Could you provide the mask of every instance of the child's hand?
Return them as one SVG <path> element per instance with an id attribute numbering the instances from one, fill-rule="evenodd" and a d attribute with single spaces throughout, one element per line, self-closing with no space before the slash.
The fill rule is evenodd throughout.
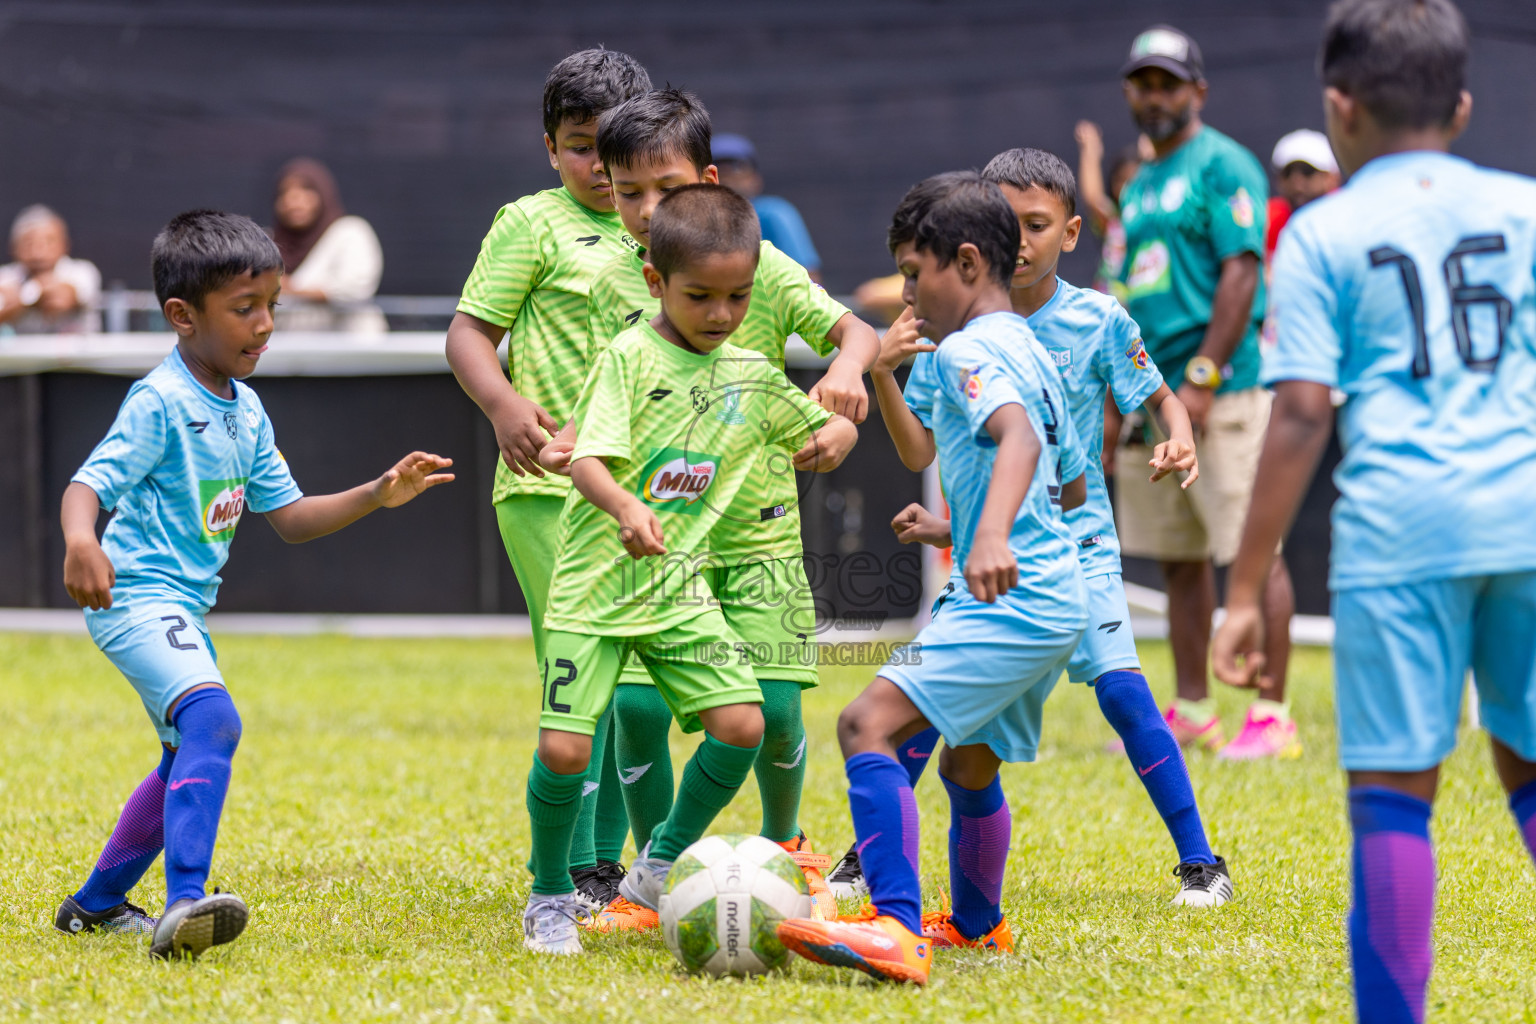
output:
<path id="1" fill-rule="evenodd" d="M 994 603 L 997 598 L 1018 584 L 1018 563 L 1008 544 L 1007 535 L 977 532 L 966 562 L 963 575 L 973 596 L 985 603 Z"/>
<path id="2" fill-rule="evenodd" d="M 1086 120 L 1080 120 L 1075 127 L 1075 138 L 1081 155 L 1086 159 L 1097 161 L 1102 160 L 1104 150 L 1101 132 L 1099 128 L 1094 122 Z"/>
<path id="3" fill-rule="evenodd" d="M 854 423 L 862 422 L 868 411 L 868 394 L 863 383 L 862 374 L 854 367 L 848 366 L 846 360 L 836 360 L 828 369 L 827 373 L 808 391 L 808 397 L 829 411 L 846 417 Z"/>
<path id="4" fill-rule="evenodd" d="M 835 416 L 810 436 L 804 447 L 794 454 L 792 461 L 794 468 L 801 471 L 828 472 L 838 467 L 844 460 L 857 442 L 857 428 L 844 416 Z"/>
<path id="5" fill-rule="evenodd" d="M 1174 439 L 1158 444 L 1154 449 L 1153 457 L 1148 463 L 1155 469 L 1150 480 L 1155 483 L 1174 471 L 1184 472 L 1188 474 L 1181 484 L 1181 489 L 1187 489 L 1199 476 L 1197 456 L 1193 447 L 1181 441 Z"/>
<path id="6" fill-rule="evenodd" d="M 408 455 L 374 482 L 373 498 L 380 507 L 392 508 L 405 504 L 429 488 L 454 480 L 454 474 L 434 472 L 449 467 L 454 463 L 451 459 L 418 451 Z"/>
<path id="7" fill-rule="evenodd" d="M 900 543 L 922 543 L 942 548 L 952 546 L 951 521 L 936 516 L 920 504 L 912 502 L 892 520 L 891 525 Z"/>
<path id="8" fill-rule="evenodd" d="M 620 526 L 619 537 L 626 551 L 636 560 L 652 555 L 665 555 L 666 549 L 661 524 L 651 509 L 637 499 L 627 503 L 617 518 Z"/>
<path id="9" fill-rule="evenodd" d="M 518 396 L 507 404 L 506 408 L 489 416 L 503 460 L 516 476 L 542 477 L 544 473 L 537 463 L 540 450 L 560 428 L 547 411 L 532 401 Z"/>
<path id="10" fill-rule="evenodd" d="M 64 582 L 68 595 L 82 608 L 97 610 L 110 608 L 112 604 L 111 590 L 115 582 L 115 570 L 110 560 L 93 535 L 88 541 L 84 539 L 67 544 L 64 568 Z"/>
<path id="11" fill-rule="evenodd" d="M 880 351 L 873 370 L 893 373 L 911 354 L 935 351 L 937 346 L 922 339 L 912 308 L 908 306 L 882 336 Z"/>
<path id="12" fill-rule="evenodd" d="M 546 470 L 554 474 L 569 477 L 571 472 L 570 465 L 575 443 L 573 439 L 556 436 L 539 451 L 538 463 Z"/>

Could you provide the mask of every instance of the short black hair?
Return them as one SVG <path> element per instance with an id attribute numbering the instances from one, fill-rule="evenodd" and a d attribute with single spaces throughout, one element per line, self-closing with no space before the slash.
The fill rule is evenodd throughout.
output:
<path id="1" fill-rule="evenodd" d="M 151 266 L 156 297 L 162 308 L 170 298 L 179 298 L 200 309 L 206 296 L 237 277 L 260 274 L 274 269 L 283 271 L 284 263 L 276 243 L 249 217 L 212 210 L 202 209 L 178 214 L 156 237 L 152 245 Z"/>
<path id="2" fill-rule="evenodd" d="M 999 185 L 1006 184 L 1024 191 L 1032 187 L 1040 189 L 1056 197 L 1064 207 L 1068 218 L 1074 217 L 1077 192 L 1075 176 L 1067 164 L 1054 154 L 1035 148 L 1015 148 L 1003 152 L 992 158 L 982 171 L 982 177 Z"/>
<path id="3" fill-rule="evenodd" d="M 974 244 L 988 264 L 990 277 L 1004 287 L 1010 286 L 1020 244 L 1020 228 L 1016 216 L 997 184 L 972 171 L 955 171 L 932 176 L 911 188 L 898 205 L 888 232 L 888 246 L 893 255 L 900 245 L 913 242 L 918 250 L 932 253 L 944 267 L 954 260 L 962 243 Z"/>
<path id="4" fill-rule="evenodd" d="M 1339 0 L 1329 9 L 1319 59 L 1319 73 L 1324 83 L 1357 100 L 1383 129 L 1401 130 L 1443 126 L 1451 123 L 1465 87 L 1470 34 L 1463 16 L 1451 0 Z"/>
<path id="5" fill-rule="evenodd" d="M 706 255 L 751 252 L 755 259 L 760 252 L 761 232 L 758 218 L 750 202 L 732 190 L 718 184 L 700 183 L 681 187 L 667 194 L 658 204 L 650 222 L 650 243 L 646 258 L 664 279 L 694 260 Z"/>
<path id="6" fill-rule="evenodd" d="M 606 110 L 651 89 L 653 85 L 646 70 L 632 55 L 599 47 L 570 54 L 557 63 L 546 77 L 542 105 L 544 130 L 552 140 L 560 125 L 567 120 L 580 124 L 595 120 Z"/>
<path id="7" fill-rule="evenodd" d="M 598 123 L 597 152 L 605 167 L 631 168 L 642 162 L 683 155 L 701 174 L 711 164 L 711 115 L 697 96 L 686 90 L 667 88 L 632 98 L 605 112 Z"/>

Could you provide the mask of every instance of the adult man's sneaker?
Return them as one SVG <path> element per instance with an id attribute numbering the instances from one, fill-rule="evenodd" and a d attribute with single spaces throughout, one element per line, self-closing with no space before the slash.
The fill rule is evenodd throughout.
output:
<path id="1" fill-rule="evenodd" d="M 860 970 L 878 979 L 925 984 L 930 970 L 932 941 L 923 935 L 911 932 L 896 918 L 877 914 L 866 920 L 817 921 L 809 919 L 788 919 L 778 926 L 778 937 L 787 948 L 814 962 Z"/>
<path id="2" fill-rule="evenodd" d="M 616 861 L 598 860 L 595 866 L 570 870 L 577 897 L 592 914 L 598 914 L 618 897 L 618 886 L 625 873 L 624 867 Z"/>
<path id="3" fill-rule="evenodd" d="M 1217 856 L 1215 864 L 1181 863 L 1171 872 L 1180 878 L 1180 891 L 1171 901 L 1173 905 L 1204 907 L 1220 906 L 1234 897 L 1234 889 L 1224 857 Z"/>
<path id="4" fill-rule="evenodd" d="M 840 899 L 866 898 L 870 894 L 863 874 L 856 842 L 832 869 L 826 879 L 829 888 L 834 897 Z"/>
<path id="5" fill-rule="evenodd" d="M 1012 952 L 1014 948 L 1013 938 L 1006 918 L 984 935 L 975 939 L 966 938 L 954 924 L 951 911 L 935 911 L 922 914 L 923 935 L 930 939 L 934 948 L 972 948 L 1000 952 Z"/>
<path id="6" fill-rule="evenodd" d="M 1294 720 L 1276 713 L 1270 701 L 1255 701 L 1249 708 L 1242 728 L 1237 737 L 1223 748 L 1218 756 L 1223 759 L 1241 761 L 1267 758 L 1292 759 L 1301 756 L 1302 748 L 1297 738 L 1297 729 Z"/>
<path id="7" fill-rule="evenodd" d="M 167 908 L 155 927 L 149 950 L 151 956 L 166 959 L 195 959 L 212 946 L 231 942 L 241 934 L 246 926 L 249 914 L 246 904 L 237 895 L 216 891 L 199 899 L 180 899 Z"/>
<path id="8" fill-rule="evenodd" d="M 141 908 L 127 901 L 107 910 L 97 913 L 88 912 L 71 897 L 66 897 L 57 912 L 54 923 L 57 930 L 71 934 L 100 931 L 107 933 L 136 934 L 152 934 L 158 919 L 149 915 Z"/>
<path id="9" fill-rule="evenodd" d="M 619 885 L 620 895 L 629 902 L 654 912 L 659 910 L 659 900 L 665 889 L 667 877 L 674 862 L 644 855 L 635 860 Z M 649 854 L 649 843 L 644 853 Z"/>
<path id="10" fill-rule="evenodd" d="M 619 931 L 647 931 L 659 927 L 659 914 L 655 911 L 631 902 L 622 896 L 618 896 L 597 914 L 586 926 L 591 930 L 604 933 Z"/>
<path id="11" fill-rule="evenodd" d="M 805 877 L 812 900 L 812 918 L 819 920 L 829 919 L 837 916 L 836 899 L 826 880 L 825 873 L 832 866 L 829 855 L 815 854 L 807 837 L 802 832 L 792 840 L 779 843 L 793 858 Z"/>
<path id="12" fill-rule="evenodd" d="M 579 935 L 580 926 L 591 917 L 584 904 L 574 893 L 547 895 L 531 895 L 524 911 L 524 947 L 533 952 L 560 955 L 574 955 L 584 952 Z"/>

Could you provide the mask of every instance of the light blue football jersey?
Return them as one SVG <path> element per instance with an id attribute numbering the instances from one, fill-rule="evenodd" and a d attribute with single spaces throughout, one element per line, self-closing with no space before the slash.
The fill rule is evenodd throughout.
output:
<path id="1" fill-rule="evenodd" d="M 1120 551 L 1109 495 L 1102 468 L 1105 391 L 1112 394 L 1120 410 L 1126 414 L 1140 407 L 1164 382 L 1145 350 L 1137 324 L 1114 297 L 1097 291 L 1080 288 L 1060 279 L 1051 299 L 1027 319 L 1033 333 L 1062 376 L 1071 419 L 1084 450 L 1087 478 L 1087 498 L 1083 505 L 1065 513 L 1065 521 L 1078 546 L 1085 577 L 1121 572 Z"/>
<path id="2" fill-rule="evenodd" d="M 1378 157 L 1356 172 L 1340 191 L 1307 205 L 1285 227 L 1274 265 L 1271 315 L 1276 340 L 1264 363 L 1265 383 L 1301 380 L 1337 387 L 1347 397 L 1338 417 L 1344 457 L 1334 477 L 1341 495 L 1334 509 L 1330 587 L 1337 590 L 1536 569 L 1536 532 L 1529 518 L 1536 487 L 1536 181 L 1430 151 Z"/>
<path id="3" fill-rule="evenodd" d="M 914 357 L 903 391 L 903 400 L 926 429 L 933 430 L 933 413 L 938 383 L 936 372 L 936 352 L 919 352 Z"/>
<path id="4" fill-rule="evenodd" d="M 1041 621 L 1075 629 L 1087 616 L 1076 547 L 1060 510 L 1060 484 L 1083 473 L 1085 459 L 1069 414 L 1060 378 L 1023 318 L 1007 311 L 979 316 L 940 343 L 931 369 L 937 381 L 932 412 L 934 437 L 943 471 L 943 490 L 950 506 L 955 566 L 964 567 L 990 483 L 996 448 L 984 424 L 1000 406 L 1019 403 L 1026 411 L 1043 447 L 1033 478 L 1010 532 L 1009 544 L 1019 563 L 1019 586 L 1030 593 Z"/>
<path id="5" fill-rule="evenodd" d="M 131 387 L 110 430 L 71 479 L 95 491 L 103 508 L 115 510 L 101 542 L 116 571 L 111 609 L 85 612 L 98 642 L 135 623 L 135 607 L 174 600 L 200 615 L 213 606 L 230 543 L 243 511 L 268 512 L 303 496 L 275 444 L 272 426 L 252 388 L 232 381 L 236 398 L 227 401 L 212 394 L 193 377 L 176 349 L 154 370 Z"/>

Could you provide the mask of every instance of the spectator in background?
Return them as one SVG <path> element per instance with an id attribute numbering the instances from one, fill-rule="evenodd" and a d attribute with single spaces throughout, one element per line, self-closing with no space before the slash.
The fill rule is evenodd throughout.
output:
<path id="1" fill-rule="evenodd" d="M 1125 257 L 1125 234 L 1119 211 L 1120 196 L 1125 186 L 1134 176 L 1141 165 L 1154 157 L 1151 141 L 1144 135 L 1139 136 L 1136 144 L 1126 147 L 1119 152 L 1110 166 L 1107 190 L 1102 167 L 1104 148 L 1101 131 L 1095 123 L 1084 119 L 1077 124 L 1075 134 L 1079 152 L 1078 188 L 1080 197 L 1088 208 L 1090 229 L 1101 242 L 1101 258 L 1093 283 L 1094 289 L 1112 294 L 1124 301 L 1120 279 Z"/>
<path id="2" fill-rule="evenodd" d="M 1284 135 L 1277 143 L 1272 154 L 1272 165 L 1276 173 L 1279 193 L 1270 199 L 1268 207 L 1269 214 L 1266 238 L 1266 260 L 1273 254 L 1280 232 L 1291 214 L 1313 200 L 1337 189 L 1341 181 L 1338 166 L 1328 139 L 1323 133 L 1308 129 L 1300 129 Z"/>
<path id="3" fill-rule="evenodd" d="M 726 133 L 714 136 L 712 144 L 713 159 L 718 171 L 720 183 L 730 188 L 750 201 L 758 215 L 763 238 L 806 268 L 813 280 L 821 283 L 821 262 L 798 208 L 783 197 L 762 194 L 764 183 L 756 164 L 756 152 L 753 143 L 744 136 Z"/>
<path id="4" fill-rule="evenodd" d="M 10 245 L 14 262 L 0 267 L 0 323 L 20 334 L 55 333 L 79 333 L 99 330 L 99 318 L 94 308 L 100 293 L 100 272 L 91 262 L 70 257 L 68 229 L 62 218 L 46 205 L 31 205 L 20 212 L 11 226 Z"/>
<path id="5" fill-rule="evenodd" d="M 383 333 L 389 328 L 383 315 L 367 302 L 376 294 L 382 273 L 383 257 L 378 238 L 366 219 L 345 213 L 333 175 L 321 162 L 301 157 L 285 164 L 279 175 L 274 203 L 275 224 L 271 233 L 285 262 L 284 299 L 298 300 L 278 309 L 277 328 L 289 331 L 343 331 L 351 333 Z"/>

